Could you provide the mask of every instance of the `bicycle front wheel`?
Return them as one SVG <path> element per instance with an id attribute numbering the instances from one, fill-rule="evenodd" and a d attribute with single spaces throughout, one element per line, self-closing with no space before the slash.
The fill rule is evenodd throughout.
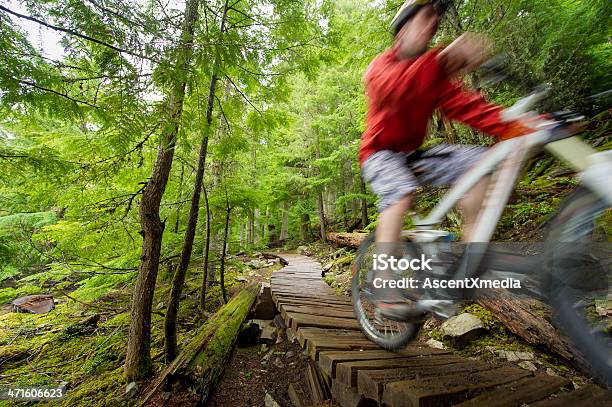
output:
<path id="1" fill-rule="evenodd" d="M 609 289 L 612 285 L 611 277 L 612 210 L 598 196 L 586 189 L 580 188 L 570 195 L 553 220 L 545 248 L 546 265 L 549 273 L 549 300 L 554 309 L 559 325 L 570 338 L 584 356 L 591 374 L 601 383 L 609 387 L 612 385 L 612 295 Z"/>
<path id="2" fill-rule="evenodd" d="M 363 332 L 369 339 L 383 348 L 392 351 L 398 350 L 403 347 L 418 334 L 421 323 L 416 321 L 399 322 L 385 318 L 379 310 L 374 294 L 374 288 L 372 282 L 373 273 L 372 266 L 372 259 L 376 251 L 374 231 L 360 245 L 357 256 L 353 264 L 352 287 L 352 300 L 355 314 Z M 410 242 L 404 241 L 400 245 L 404 252 L 409 251 L 413 248 Z M 409 256 L 405 252 L 401 256 Z"/>

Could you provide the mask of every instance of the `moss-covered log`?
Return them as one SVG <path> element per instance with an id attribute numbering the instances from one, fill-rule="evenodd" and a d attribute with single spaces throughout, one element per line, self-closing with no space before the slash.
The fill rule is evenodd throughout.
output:
<path id="1" fill-rule="evenodd" d="M 151 384 L 145 392 L 141 405 L 146 405 L 159 391 L 170 388 L 173 383 L 180 379 L 196 390 L 201 398 L 201 402 L 205 402 L 210 395 L 213 388 L 221 374 L 241 326 L 256 298 L 260 287 L 256 284 L 251 284 L 236 295 L 205 323 L 177 357 Z"/>
<path id="2" fill-rule="evenodd" d="M 363 240 L 367 237 L 368 233 L 334 233 L 332 232 L 327 234 L 327 239 L 335 244 L 343 247 L 347 247 L 357 249 Z"/>

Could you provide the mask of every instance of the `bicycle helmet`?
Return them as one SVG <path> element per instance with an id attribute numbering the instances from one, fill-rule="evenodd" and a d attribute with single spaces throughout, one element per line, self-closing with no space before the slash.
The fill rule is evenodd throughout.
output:
<path id="1" fill-rule="evenodd" d="M 450 2 L 449 0 L 407 0 L 400 8 L 392 21 L 391 25 L 394 35 L 397 35 L 405 24 L 423 7 L 427 5 L 432 5 L 437 11 L 439 15 L 442 15 L 448 7 Z"/>

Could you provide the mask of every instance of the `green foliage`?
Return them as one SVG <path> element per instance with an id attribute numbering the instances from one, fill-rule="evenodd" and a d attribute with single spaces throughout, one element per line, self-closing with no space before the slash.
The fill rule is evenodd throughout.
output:
<path id="1" fill-rule="evenodd" d="M 22 19 L 0 11 L 0 113 L 0 306 L 23 294 L 50 293 L 94 305 L 109 298 L 120 298 L 130 291 L 140 263 L 142 241 L 139 208 L 159 149 L 163 134 L 173 125 L 179 128 L 172 169 L 159 210 L 164 229 L 156 304 L 167 301 L 167 287 L 182 247 L 201 141 L 208 141 L 204 180 L 210 212 L 210 260 L 218 263 L 221 255 L 226 216 L 229 211 L 228 252 L 263 250 L 271 241 L 293 247 L 318 238 L 323 219 L 329 230 L 359 229 L 372 230 L 376 224 L 375 197 L 362 184 L 357 156 L 367 108 L 361 77 L 372 59 L 392 43 L 387 26 L 401 1 L 329 0 L 250 0 L 231 3 L 224 31 L 221 27 L 224 0 L 205 1 L 194 33 L 193 60 L 188 68 L 177 65 L 179 33 L 175 7 L 140 1 L 18 0 L 21 12 L 80 35 L 41 28 L 36 36 L 26 33 Z M 554 98 L 546 108 L 577 108 L 596 114 L 605 106 L 584 96 L 611 88 L 610 10 L 607 0 L 491 1 L 464 0 L 455 2 L 458 20 L 448 13 L 434 42 L 444 45 L 466 29 L 484 32 L 509 56 L 510 67 L 521 80 L 488 87 L 483 90 L 492 101 L 508 106 L 537 83 L 552 83 Z M 120 358 L 112 359 L 110 353 L 121 355 L 126 338 L 119 332 L 106 342 L 86 346 L 87 338 L 66 338 L 67 358 L 80 356 L 79 346 L 90 352 L 66 377 L 80 383 L 63 404 L 117 405 L 112 390 L 120 380 Z M 575 182 L 565 177 L 551 177 L 552 161 L 541 161 L 520 182 L 518 196 L 502 217 L 500 236 L 507 231 L 533 229 L 548 216 Z M 609 117 L 603 113 L 594 118 L 585 137 L 602 151 L 611 148 Z M 23 324 L 23 329 L 39 329 L 42 323 L 70 325 L 55 311 L 46 316 L 9 316 L 10 324 Z M 169 91 L 183 79 L 187 84 L 180 123 L 168 117 Z M 205 244 L 206 210 L 202 198 L 192 260 L 200 266 Z M 458 142 L 488 144 L 491 139 L 458 125 L 454 135 Z M 128 303 L 123 311 L 101 323 L 102 328 L 122 331 L 129 321 Z M 435 116 L 426 147 L 448 139 L 448 131 Z M 422 193 L 416 208 L 421 212 L 431 209 L 443 191 Z M 186 280 L 190 293 L 199 290 L 200 269 L 191 265 Z M 57 34 L 64 53 L 53 53 L 40 38 Z M 230 260 L 227 281 L 230 288 L 242 263 Z M 217 285 L 209 290 L 211 311 L 221 294 Z M 444 226 L 459 231 L 458 215 L 452 215 Z M 209 88 L 213 74 L 219 79 L 214 96 Z M 51 353 L 44 355 L 61 364 L 62 355 Z M 161 345 L 161 333 L 153 332 L 154 344 Z M 207 123 L 208 101 L 212 101 L 211 122 Z M 194 312 L 182 303 L 181 315 Z M 163 318 L 154 313 L 154 323 Z M 472 84 L 477 75 L 465 79 Z"/>

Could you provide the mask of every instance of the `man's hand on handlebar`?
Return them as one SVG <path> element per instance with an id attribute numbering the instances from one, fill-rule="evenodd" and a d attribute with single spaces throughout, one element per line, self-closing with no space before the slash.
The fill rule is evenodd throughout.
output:
<path id="1" fill-rule="evenodd" d="M 459 37 L 443 50 L 439 55 L 440 62 L 444 68 L 449 77 L 459 72 L 470 72 L 477 68 L 486 61 L 493 55 L 492 50 L 492 42 L 487 38 L 478 34 L 470 32 L 466 32 Z"/>

